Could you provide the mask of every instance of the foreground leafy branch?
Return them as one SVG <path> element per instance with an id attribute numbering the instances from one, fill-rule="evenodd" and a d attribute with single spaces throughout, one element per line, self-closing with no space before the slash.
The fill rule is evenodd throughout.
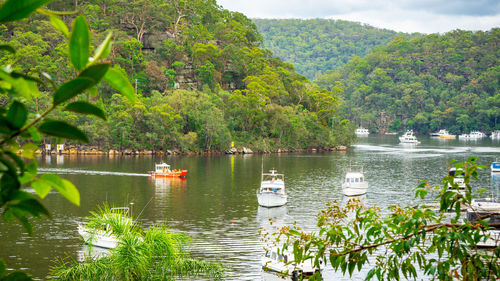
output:
<path id="1" fill-rule="evenodd" d="M 434 209 L 424 206 L 411 207 L 391 206 L 387 212 L 382 212 L 378 207 L 363 208 L 358 200 L 349 200 L 346 206 L 342 207 L 336 202 L 330 203 L 318 216 L 318 232 L 306 232 L 296 225 L 282 228 L 279 233 L 273 234 L 271 241 L 280 244 L 284 250 L 292 246 L 296 264 L 308 260 L 313 260 L 317 268 L 321 268 L 320 260 L 330 263 L 333 268 L 351 276 L 356 269 L 371 267 L 366 276 L 367 281 L 375 276 L 380 280 L 421 279 L 425 274 L 439 280 L 498 280 L 500 276 L 500 247 L 487 251 L 478 249 L 477 244 L 488 239 L 487 230 L 495 225 L 488 225 L 488 218 L 477 222 L 471 222 L 464 218 L 462 212 L 463 208 L 469 208 L 473 197 L 470 180 L 477 178 L 478 169 L 485 168 L 477 164 L 477 159 L 472 157 L 463 163 L 450 163 L 463 173 L 457 176 L 463 177 L 466 185 L 466 193 L 461 193 L 457 184 L 452 176 L 444 177 L 443 184 L 433 187 L 424 182 L 416 189 L 415 196 L 423 200 L 429 192 L 437 193 L 436 199 L 440 204 Z M 317 272 L 310 280 L 321 280 L 321 275 Z"/>
<path id="2" fill-rule="evenodd" d="M 53 188 L 75 205 L 80 205 L 80 196 L 78 190 L 71 182 L 53 174 L 38 175 L 35 154 L 42 139 L 42 135 L 66 139 L 71 139 L 88 143 L 88 137 L 77 127 L 64 121 L 48 119 L 48 115 L 57 108 L 81 114 L 95 116 L 106 120 L 104 112 L 95 105 L 79 99 L 79 95 L 84 93 L 97 94 L 96 86 L 104 80 L 132 102 L 135 98 L 134 90 L 127 78 L 108 63 L 101 61 L 110 53 L 111 43 L 111 34 L 96 48 L 91 58 L 90 32 L 85 18 L 79 15 L 75 18 L 70 33 L 68 28 L 59 17 L 60 13 L 42 9 L 51 0 L 6 0 L 0 8 L 0 24 L 5 24 L 24 19 L 36 11 L 49 17 L 51 22 L 65 37 L 69 43 L 69 59 L 75 70 L 75 77 L 58 85 L 47 73 L 16 72 L 11 65 L 0 66 L 0 93 L 8 103 L 0 108 L 0 209 L 3 219 L 8 222 L 18 220 L 29 234 L 33 233 L 29 217 L 50 217 L 50 213 L 40 202 L 36 196 L 21 189 L 29 185 L 42 200 Z M 41 114 L 29 113 L 26 104 L 39 97 L 42 92 L 51 92 L 44 80 L 52 86 L 52 104 Z M 20 278 L 29 279 L 24 272 L 14 272 L 6 275 L 5 264 L 0 259 L 0 278 Z M 0 45 L 0 52 L 6 52 L 16 55 L 16 49 L 8 45 Z"/>

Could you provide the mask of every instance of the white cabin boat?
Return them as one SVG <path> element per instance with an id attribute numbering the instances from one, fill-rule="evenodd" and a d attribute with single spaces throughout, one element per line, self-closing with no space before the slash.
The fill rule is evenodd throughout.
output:
<path id="1" fill-rule="evenodd" d="M 311 259 L 298 265 L 293 263 L 294 257 L 293 253 L 287 251 L 283 252 L 279 252 L 277 247 L 267 250 L 261 258 L 261 264 L 265 271 L 266 270 L 276 272 L 285 275 L 297 277 L 304 276 L 310 276 L 317 272 L 321 269 L 316 268 L 313 263 L 313 259 Z M 320 259 L 320 265 L 322 262 Z"/>
<path id="2" fill-rule="evenodd" d="M 359 127 L 359 128 L 355 130 L 355 134 L 359 137 L 365 137 L 369 135 L 369 130 L 365 128 L 361 127 Z"/>
<path id="3" fill-rule="evenodd" d="M 437 132 L 433 133 L 430 134 L 431 137 L 440 137 L 442 135 L 449 135 L 449 133 L 446 129 L 442 129 Z"/>
<path id="4" fill-rule="evenodd" d="M 270 170 L 270 173 L 262 173 L 261 185 L 257 193 L 258 205 L 265 207 L 276 207 L 285 205 L 287 202 L 287 195 L 285 191 L 284 176 L 283 174 L 278 174 L 276 170 Z"/>
<path id="5" fill-rule="evenodd" d="M 342 184 L 342 188 L 344 195 L 349 196 L 359 196 L 367 193 L 368 186 L 368 182 L 364 180 L 363 167 L 361 166 L 351 166 L 348 172 L 346 173 L 344 183 Z"/>
<path id="6" fill-rule="evenodd" d="M 414 135 L 412 130 L 408 130 L 403 135 L 399 137 L 400 143 L 407 143 L 414 144 L 418 144 L 420 143 Z"/>
<path id="7" fill-rule="evenodd" d="M 475 140 L 480 139 L 485 137 L 487 136 L 483 133 L 479 131 L 473 131 L 468 134 L 463 134 L 459 135 L 459 139 L 464 139 Z"/>
<path id="8" fill-rule="evenodd" d="M 482 199 L 473 199 L 470 206 L 467 210 L 466 216 L 469 221 L 473 223 L 483 218 L 489 218 L 488 225 L 498 225 L 500 222 L 500 200 L 492 198 L 484 198 Z M 482 240 L 477 243 L 477 247 L 493 248 L 497 248 L 500 244 L 500 228 L 488 229 L 485 234 L 489 237 L 485 240 Z"/>
<path id="9" fill-rule="evenodd" d="M 493 139 L 500 139 L 500 130 L 495 130 L 497 131 L 492 132 L 490 137 Z"/>
<path id="10" fill-rule="evenodd" d="M 457 174 L 457 169 L 455 167 L 451 167 L 449 171 L 449 176 L 455 177 L 453 179 L 453 183 L 457 184 L 458 186 L 458 192 L 464 196 L 465 196 L 466 191 L 467 187 L 466 188 L 465 180 L 463 174 L 463 170 L 461 169 L 458 170 L 460 172 L 458 173 Z"/>

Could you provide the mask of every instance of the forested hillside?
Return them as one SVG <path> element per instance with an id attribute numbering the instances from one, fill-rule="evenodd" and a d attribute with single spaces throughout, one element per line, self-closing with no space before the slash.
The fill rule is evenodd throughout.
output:
<path id="1" fill-rule="evenodd" d="M 48 7 L 54 11 L 74 11 L 85 15 L 92 32 L 93 48 L 112 32 L 113 41 L 110 60 L 125 72 L 137 89 L 137 103 L 131 104 L 109 87 L 103 86 L 96 92 L 90 92 L 77 98 L 94 102 L 107 112 L 108 120 L 104 122 L 62 111 L 52 113 L 77 125 L 89 135 L 92 144 L 104 149 L 178 149 L 186 151 L 226 150 L 233 140 L 239 146 L 247 146 L 260 150 L 348 145 L 352 140 L 352 126 L 339 115 L 340 100 L 338 94 L 341 90 L 337 88 L 327 91 L 311 83 L 304 77 L 294 72 L 293 66 L 273 56 L 270 51 L 260 48 L 262 39 L 254 23 L 242 14 L 226 10 L 216 4 L 216 0 L 134 0 L 101 0 L 71 1 L 55 0 Z M 64 34 L 53 27 L 46 17 L 38 15 L 24 22 L 0 26 L 0 43 L 14 46 L 18 52 L 14 55 L 3 53 L 0 59 L 1 64 L 10 64 L 12 69 L 20 71 L 28 69 L 30 74 L 44 79 L 47 74 L 57 83 L 73 75 L 63 54 L 68 53 L 68 46 L 61 42 Z M 51 98 L 42 87 L 40 96 L 29 102 L 34 116 L 49 106 Z M 76 15 L 71 14 L 63 17 L 68 27 Z M 2 104 L 9 103 L 8 96 L 0 93 Z"/>
<path id="2" fill-rule="evenodd" d="M 456 134 L 476 130 L 487 132 L 500 128 L 500 29 L 496 28 L 486 32 L 480 31 L 476 32 L 456 30 L 442 35 L 433 34 L 420 38 L 409 40 L 399 36 L 386 46 L 378 48 L 364 58 L 356 57 L 339 71 L 332 71 L 320 77 L 317 81 L 319 85 L 332 89 L 336 87 L 345 88 L 343 110 L 348 117 L 356 123 L 368 127 L 373 131 L 383 132 L 387 130 L 397 131 L 404 128 L 413 129 L 421 133 L 425 133 L 445 128 Z"/>
<path id="3" fill-rule="evenodd" d="M 375 46 L 385 45 L 398 36 L 404 36 L 411 38 L 422 35 L 416 34 L 405 34 L 385 29 L 381 29 L 359 23 L 341 20 L 319 19 L 253 19 L 263 37 L 263 43 L 265 47 L 271 50 L 273 54 L 294 65 L 297 72 L 311 79 L 315 78 L 317 74 L 322 74 L 330 70 L 337 70 L 351 60 L 353 56 L 366 56 Z"/>

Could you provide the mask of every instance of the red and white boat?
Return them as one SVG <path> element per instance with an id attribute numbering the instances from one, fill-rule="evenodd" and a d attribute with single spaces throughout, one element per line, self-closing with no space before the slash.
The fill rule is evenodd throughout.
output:
<path id="1" fill-rule="evenodd" d="M 155 167 L 155 171 L 151 171 L 151 176 L 156 177 L 179 177 L 184 178 L 189 170 L 171 170 L 170 165 L 169 165 L 165 163 L 160 163 L 162 164 L 156 164 Z"/>

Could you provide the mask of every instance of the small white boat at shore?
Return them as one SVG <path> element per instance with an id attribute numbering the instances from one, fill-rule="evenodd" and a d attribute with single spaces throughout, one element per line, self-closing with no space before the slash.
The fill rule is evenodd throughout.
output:
<path id="1" fill-rule="evenodd" d="M 369 135 L 369 130 L 365 128 L 361 127 L 359 127 L 359 128 L 355 130 L 355 134 L 359 137 L 365 137 Z"/>
<path id="2" fill-rule="evenodd" d="M 403 135 L 399 137 L 400 143 L 418 144 L 420 143 L 414 135 L 412 130 L 408 130 Z"/>
<path id="3" fill-rule="evenodd" d="M 316 268 L 313 263 L 313 258 L 307 261 L 297 265 L 292 261 L 294 261 L 294 257 L 293 253 L 287 251 L 283 252 L 279 251 L 277 247 L 267 250 L 261 258 L 261 264 L 265 271 L 266 270 L 276 272 L 288 276 L 298 277 L 303 276 L 310 276 L 315 273 L 320 271 L 320 269 Z M 320 259 L 320 265 L 322 262 Z"/>
<path id="4" fill-rule="evenodd" d="M 471 140 L 475 140 L 480 139 L 485 137 L 487 136 L 483 133 L 479 131 L 473 131 L 468 134 L 463 134 L 459 135 L 459 139 Z"/>
<path id="5" fill-rule="evenodd" d="M 363 167 L 358 165 L 359 166 L 351 166 L 345 176 L 345 179 L 342 185 L 343 194 L 347 196 L 359 196 L 367 193 L 368 186 L 368 182 L 364 180 Z"/>
<path id="6" fill-rule="evenodd" d="M 278 174 L 276 170 L 272 169 L 269 173 L 262 173 L 261 185 L 257 193 L 258 205 L 265 207 L 276 207 L 285 205 L 287 202 L 287 195 L 285 191 L 284 176 L 283 174 Z"/>
<path id="7" fill-rule="evenodd" d="M 456 167 L 451 167 L 448 174 L 453 177 L 453 183 L 458 185 L 458 192 L 464 196 L 465 196 L 467 187 L 466 188 L 465 180 L 463 174 L 463 170 L 460 168 L 457 173 L 457 171 Z M 452 189 L 455 190 L 457 189 Z"/>

